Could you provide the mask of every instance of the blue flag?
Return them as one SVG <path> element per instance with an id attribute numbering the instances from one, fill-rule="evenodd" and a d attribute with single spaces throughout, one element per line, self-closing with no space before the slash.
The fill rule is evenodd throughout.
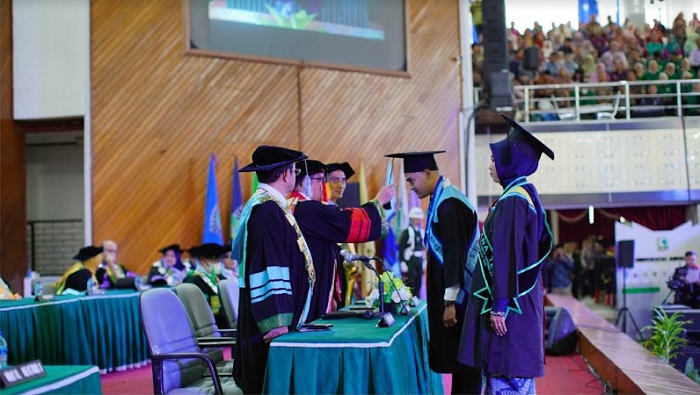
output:
<path id="1" fill-rule="evenodd" d="M 236 156 L 234 164 L 232 187 L 232 203 L 231 207 L 230 230 L 230 237 L 232 241 L 235 237 L 238 228 L 241 214 L 244 205 L 243 200 L 239 173 L 238 160 Z"/>
<path id="2" fill-rule="evenodd" d="M 216 181 L 216 174 L 215 165 L 216 159 L 213 153 L 210 157 L 206 195 L 205 209 L 204 228 L 202 243 L 215 243 L 223 245 L 223 233 L 219 208 L 218 193 Z"/>
<path id="3" fill-rule="evenodd" d="M 397 204 L 395 196 L 392 200 L 390 209 L 385 211 L 389 225 L 388 233 L 385 239 L 382 253 L 384 260 L 384 270 L 391 271 L 400 279 L 401 275 L 399 261 L 399 251 L 396 236 L 398 225 L 398 211 L 396 205 Z M 387 161 L 386 185 L 390 185 L 393 184 L 393 176 L 392 161 Z"/>

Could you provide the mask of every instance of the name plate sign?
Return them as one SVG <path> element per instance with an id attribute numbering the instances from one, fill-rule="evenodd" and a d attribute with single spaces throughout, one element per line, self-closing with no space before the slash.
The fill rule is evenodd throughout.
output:
<path id="1" fill-rule="evenodd" d="M 46 375 L 45 369 L 39 360 L 30 361 L 0 370 L 0 378 L 3 388 L 11 387 Z"/>

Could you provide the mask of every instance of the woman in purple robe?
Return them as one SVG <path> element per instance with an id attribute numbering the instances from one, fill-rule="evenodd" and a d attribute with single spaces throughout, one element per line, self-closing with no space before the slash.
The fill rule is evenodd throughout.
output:
<path id="1" fill-rule="evenodd" d="M 492 162 L 489 168 L 493 180 L 504 187 L 503 193 L 490 208 L 480 240 L 479 263 L 475 269 L 461 338 L 458 361 L 483 370 L 486 378 L 486 394 L 502 393 L 535 394 L 535 377 L 544 376 L 543 296 L 540 273 L 542 263 L 551 250 L 552 238 L 536 188 L 524 178 L 536 172 L 542 152 L 553 159 L 555 153 L 514 121 L 504 116 L 512 128 L 505 140 L 491 144 Z"/>

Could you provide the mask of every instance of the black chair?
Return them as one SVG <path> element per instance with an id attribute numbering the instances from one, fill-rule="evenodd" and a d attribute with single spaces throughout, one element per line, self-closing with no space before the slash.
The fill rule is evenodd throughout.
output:
<path id="1" fill-rule="evenodd" d="M 153 379 L 153 390 L 155 394 L 195 393 L 200 394 L 228 394 L 243 393 L 231 377 L 221 378 L 211 357 L 198 347 L 193 329 L 184 306 L 178 297 L 170 289 L 158 288 L 143 292 L 139 298 L 139 312 L 151 355 Z"/>

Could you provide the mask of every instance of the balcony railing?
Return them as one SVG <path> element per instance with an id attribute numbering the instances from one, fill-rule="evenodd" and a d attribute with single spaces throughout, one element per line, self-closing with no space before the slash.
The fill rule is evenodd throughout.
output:
<path id="1" fill-rule="evenodd" d="M 626 81 L 599 83 L 562 84 L 513 86 L 515 118 L 523 122 L 574 121 L 594 121 L 603 119 L 612 120 L 628 120 L 636 118 L 667 116 L 700 116 L 700 79 L 684 80 Z M 478 88 L 475 92 L 476 101 L 482 95 Z M 648 93 L 655 88 L 657 93 Z"/>

